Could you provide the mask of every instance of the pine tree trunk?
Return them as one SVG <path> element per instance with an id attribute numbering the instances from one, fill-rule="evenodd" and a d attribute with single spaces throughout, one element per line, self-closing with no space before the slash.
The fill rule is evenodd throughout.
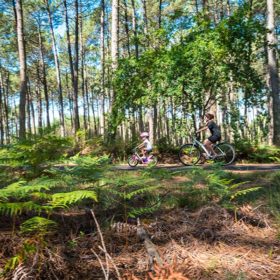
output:
<path id="1" fill-rule="evenodd" d="M 68 52 L 69 65 L 70 69 L 71 81 L 71 86 L 72 90 L 71 91 L 69 86 L 68 79 L 68 74 L 67 77 L 67 81 L 68 97 L 70 110 L 71 120 L 71 126 L 75 131 L 74 126 L 75 128 L 74 121 L 74 112 L 73 97 L 73 93 L 75 90 L 74 79 L 75 81 L 74 74 L 74 68 L 72 52 L 71 46 L 71 42 L 69 26 L 68 10 L 67 5 L 67 0 L 63 0 L 64 8 L 65 21 L 66 29 L 67 46 Z"/>
<path id="2" fill-rule="evenodd" d="M 118 7 L 119 3 L 118 0 L 112 0 L 112 18 L 111 37 L 111 53 L 112 65 L 112 69 L 113 73 L 115 71 L 117 67 L 118 55 L 118 33 L 119 35 L 118 26 Z"/>
<path id="3" fill-rule="evenodd" d="M 85 79 L 85 52 L 84 48 L 83 31 L 83 24 L 82 15 L 80 18 L 80 30 L 79 34 L 80 42 L 80 50 L 81 68 L 81 82 L 82 82 L 81 86 L 83 102 L 83 116 L 84 130 L 87 131 L 88 129 L 88 125 L 87 110 L 88 112 L 87 104 L 86 93 L 85 84 L 86 86 Z M 82 10 L 82 5 L 81 8 Z"/>
<path id="4" fill-rule="evenodd" d="M 4 125 L 3 120 L 4 118 L 3 117 L 4 115 L 3 110 L 4 112 L 3 107 L 4 107 L 3 104 L 3 90 L 4 92 L 2 83 L 0 80 L 0 144 L 3 145 L 4 143 Z"/>
<path id="5" fill-rule="evenodd" d="M 104 103 L 105 97 L 105 19 L 104 21 L 105 15 L 105 4 L 104 0 L 101 0 L 101 7 L 100 24 L 101 28 L 100 33 L 100 46 L 101 66 L 101 103 L 100 122 L 100 133 L 104 138 L 105 136 L 105 107 Z"/>
<path id="6" fill-rule="evenodd" d="M 124 24 L 126 36 L 127 41 L 126 44 L 127 54 L 129 58 L 130 56 L 130 41 L 129 28 L 128 11 L 127 4 L 127 0 L 124 0 L 124 12 L 125 22 Z"/>
<path id="7" fill-rule="evenodd" d="M 159 6 L 158 21 L 158 28 L 160 29 L 161 28 L 162 16 L 162 0 L 159 0 Z"/>
<path id="8" fill-rule="evenodd" d="M 274 7 L 274 0 L 267 0 L 267 39 L 268 47 L 267 45 L 268 59 L 268 68 L 269 84 L 269 88 L 272 100 L 272 110 L 273 136 L 273 144 L 279 146 L 280 146 L 280 117 L 279 110 L 280 106 L 279 79 L 278 69 L 277 52 L 276 46 L 277 42 L 275 34 L 275 30 Z"/>
<path id="9" fill-rule="evenodd" d="M 37 84 L 36 89 L 37 106 L 38 110 L 38 126 L 39 134 L 42 135 L 43 122 L 42 113 L 42 100 L 41 95 L 40 88 Z"/>
<path id="10" fill-rule="evenodd" d="M 119 50 L 118 52 L 119 31 L 119 0 L 112 0 L 112 15 L 111 36 L 111 63 L 112 75 L 113 77 L 118 66 L 118 58 Z M 117 111 L 113 110 L 115 103 L 115 97 L 116 93 L 114 88 L 112 84 L 111 87 L 111 101 L 109 105 L 109 113 L 115 114 L 111 116 L 112 120 L 109 124 L 109 131 L 110 135 L 108 139 L 110 142 L 114 141 L 116 136 L 117 128 L 114 122 L 116 119 L 117 115 Z"/>
<path id="11" fill-rule="evenodd" d="M 79 114 L 78 103 L 78 81 L 79 61 L 79 7 L 78 0 L 75 0 L 75 53 L 74 72 L 74 84 L 73 82 L 74 88 L 73 96 L 74 116 L 74 129 L 75 135 L 77 132 L 80 128 Z"/>
<path id="12" fill-rule="evenodd" d="M 67 94 L 69 105 L 70 116 L 71 122 L 71 128 L 75 127 L 74 126 L 73 117 L 73 102 L 72 93 L 69 86 L 69 76 L 67 72 L 66 75 L 66 86 Z"/>
<path id="13" fill-rule="evenodd" d="M 43 86 L 45 99 L 46 107 L 46 116 L 47 126 L 49 129 L 50 125 L 50 121 L 49 108 L 49 103 L 48 88 L 46 74 L 46 68 L 44 58 L 43 46 L 41 33 L 41 29 L 40 22 L 38 22 L 39 43 L 40 53 L 40 61 L 42 70 L 43 78 Z"/>
<path id="14" fill-rule="evenodd" d="M 147 37 L 148 29 L 148 22 L 147 9 L 147 5 L 146 0 L 142 0 L 143 6 L 143 11 L 144 27 L 144 33 Z"/>
<path id="15" fill-rule="evenodd" d="M 28 78 L 28 82 L 27 97 L 26 109 L 27 113 L 27 122 L 28 132 L 30 136 L 32 134 L 31 117 L 31 108 L 30 103 L 31 93 L 30 82 Z"/>
<path id="16" fill-rule="evenodd" d="M 52 46 L 55 64 L 56 72 L 57 83 L 59 96 L 59 107 L 60 127 L 60 131 L 62 136 L 65 136 L 65 132 L 64 113 L 64 108 L 63 101 L 62 86 L 61 79 L 60 66 L 60 62 L 58 57 L 58 53 L 54 33 L 53 23 L 51 11 L 49 5 L 49 0 L 44 0 L 46 5 L 47 10 L 49 19 L 50 30 L 51 32 Z"/>
<path id="17" fill-rule="evenodd" d="M 136 12 L 135 1 L 133 0 L 131 0 L 132 6 L 132 22 L 134 37 L 135 54 L 137 60 L 139 58 L 139 54 L 138 39 L 138 33 L 137 28 L 138 30 L 137 23 L 137 16 Z"/>
<path id="18" fill-rule="evenodd" d="M 21 139 L 25 139 L 26 135 L 26 113 L 25 109 L 26 105 L 27 83 L 26 60 L 25 44 L 24 33 L 24 26 L 22 6 L 22 1 L 20 0 L 13 0 L 15 1 L 14 6 L 15 4 L 16 17 L 15 15 L 17 26 L 17 33 L 18 51 L 19 55 L 20 73 L 20 94 L 19 117 L 19 138 Z"/>
<path id="19" fill-rule="evenodd" d="M 6 80 L 6 84 L 4 83 L 4 79 L 2 73 L 0 73 L 1 75 L 1 80 L 3 96 L 3 101 L 5 116 L 4 121 L 5 119 L 5 139 L 7 144 L 11 143 L 10 142 L 10 130 L 9 123 L 10 119 L 9 114 L 9 93 L 10 83 L 9 76 L 9 72 L 7 72 Z"/>
<path id="20" fill-rule="evenodd" d="M 31 115 L 32 125 L 31 130 L 34 135 L 36 135 L 36 125 L 35 110 L 33 102 L 33 98 L 31 92 L 30 94 L 30 109 Z"/>

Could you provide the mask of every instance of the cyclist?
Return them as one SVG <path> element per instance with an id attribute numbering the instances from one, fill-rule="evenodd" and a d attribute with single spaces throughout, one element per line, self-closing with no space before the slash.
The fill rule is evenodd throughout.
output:
<path id="1" fill-rule="evenodd" d="M 203 144 L 204 144 L 205 147 L 212 157 L 215 158 L 217 155 L 213 149 L 213 144 L 217 143 L 216 142 L 221 140 L 221 134 L 220 130 L 218 126 L 214 121 L 214 115 L 211 113 L 206 113 L 205 116 L 206 126 L 203 127 L 196 131 L 196 133 L 202 132 L 203 131 L 209 129 L 211 133 L 211 136 L 206 139 Z M 203 163 L 206 161 L 207 157 L 207 156 L 204 152 L 202 155 L 201 163 Z"/>
<path id="2" fill-rule="evenodd" d="M 141 151 L 143 156 L 143 162 L 147 162 L 147 158 L 148 152 L 149 154 L 152 150 L 152 145 L 150 141 L 149 140 L 149 133 L 147 132 L 143 132 L 140 134 L 140 138 L 141 138 L 143 142 L 139 145 L 136 147 L 142 150 Z"/>

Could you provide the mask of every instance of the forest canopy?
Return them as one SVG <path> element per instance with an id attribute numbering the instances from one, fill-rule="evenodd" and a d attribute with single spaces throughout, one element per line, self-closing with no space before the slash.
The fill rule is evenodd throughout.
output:
<path id="1" fill-rule="evenodd" d="M 186 1 L 118 0 L 94 2 L 85 0 L 18 0 L 10 1 L 0 0 L 0 71 L 1 75 L 0 92 L 0 143 L 6 145 L 16 138 L 25 139 L 28 135 L 42 134 L 44 130 L 54 127 L 60 136 L 74 136 L 81 130 L 89 138 L 97 136 L 127 142 L 135 140 L 140 131 L 149 131 L 152 143 L 163 139 L 172 145 L 176 145 L 189 137 L 202 123 L 204 114 L 209 111 L 214 112 L 217 122 L 221 127 L 224 140 L 236 141 L 243 139 L 256 144 L 280 144 L 280 118 L 276 111 L 280 104 L 278 63 L 279 49 L 279 4 L 275 1 Z"/>

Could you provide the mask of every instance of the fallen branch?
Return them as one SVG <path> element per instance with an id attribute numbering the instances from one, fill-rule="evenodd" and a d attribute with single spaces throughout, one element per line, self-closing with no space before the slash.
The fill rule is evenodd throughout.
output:
<path id="1" fill-rule="evenodd" d="M 110 279 L 109 278 L 110 271 L 109 264 L 109 260 L 110 260 L 114 268 L 117 275 L 118 279 L 121 279 L 121 277 L 118 269 L 113 259 L 108 252 L 104 241 L 103 235 L 98 222 L 95 215 L 93 210 L 91 209 L 90 211 L 96 225 L 98 233 L 100 237 L 102 246 L 98 246 L 101 251 L 105 254 L 106 266 L 106 271 L 104 266 L 101 260 L 94 250 L 91 250 L 97 258 L 100 264 L 104 274 L 106 280 Z"/>

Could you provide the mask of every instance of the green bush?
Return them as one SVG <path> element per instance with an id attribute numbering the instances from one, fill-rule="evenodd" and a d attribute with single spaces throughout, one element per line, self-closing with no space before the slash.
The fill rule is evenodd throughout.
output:
<path id="1" fill-rule="evenodd" d="M 263 163 L 280 163 L 280 148 L 278 148 L 274 146 L 261 145 L 257 145 L 245 139 L 246 140 L 239 140 L 235 142 L 236 151 L 237 151 L 238 158 L 242 160 L 246 160 L 250 162 Z"/>
<path id="2" fill-rule="evenodd" d="M 0 163 L 12 167 L 23 168 L 28 171 L 32 173 L 37 174 L 42 167 L 52 161 L 56 160 L 60 158 L 65 154 L 66 150 L 70 148 L 73 143 L 70 138 L 64 138 L 56 136 L 52 133 L 41 136 L 37 136 L 32 139 L 17 142 L 7 147 L 0 150 Z"/>

